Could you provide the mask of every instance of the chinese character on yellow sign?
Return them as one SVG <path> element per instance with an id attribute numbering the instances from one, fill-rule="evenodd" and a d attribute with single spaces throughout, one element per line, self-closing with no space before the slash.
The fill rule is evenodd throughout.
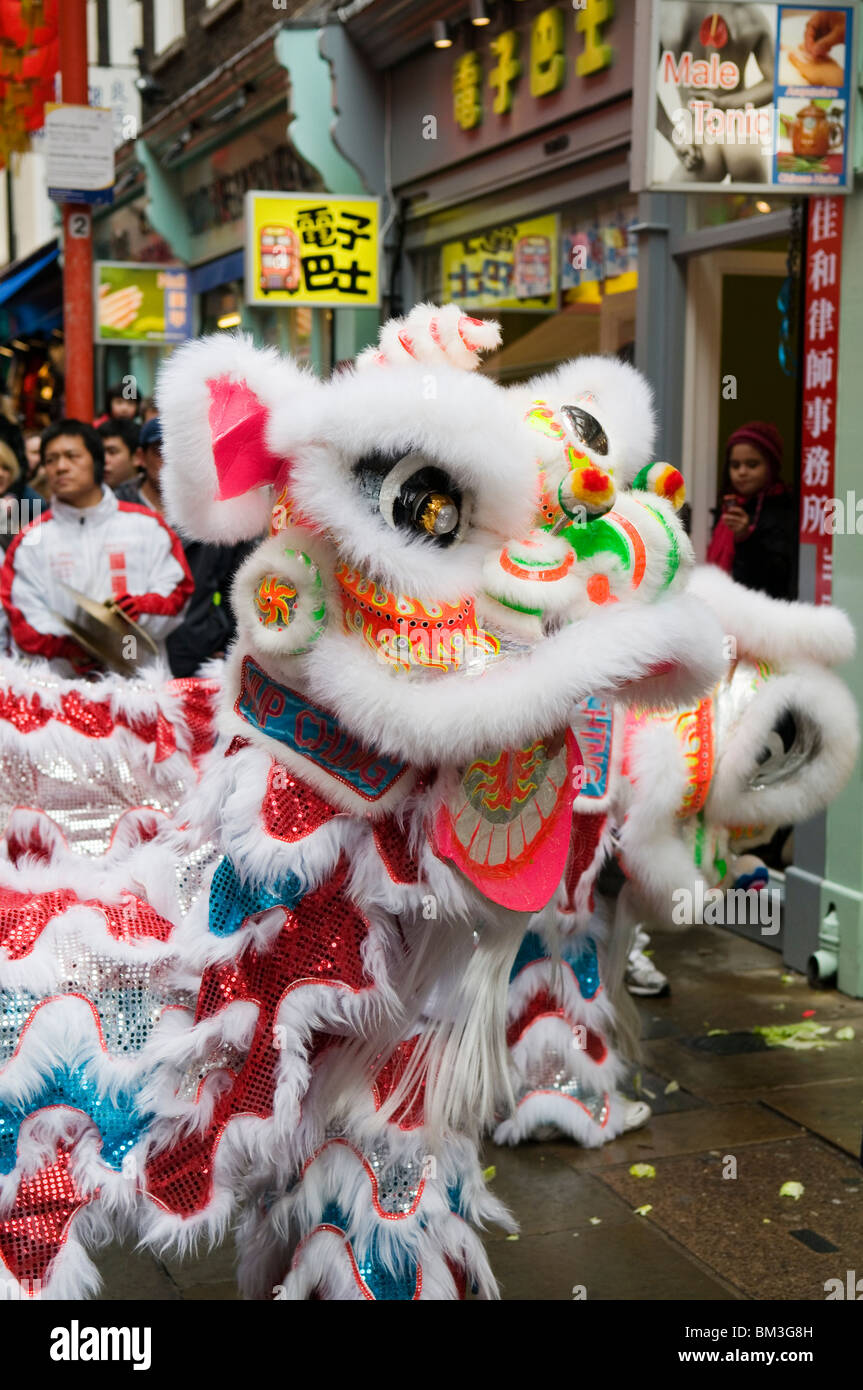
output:
<path id="1" fill-rule="evenodd" d="M 591 76 L 610 66 L 615 58 L 612 44 L 603 41 L 603 27 L 614 18 L 614 0 L 572 0 L 575 11 L 574 28 L 570 29 L 563 7 L 556 5 L 545 8 L 530 21 L 524 36 L 526 49 L 529 41 L 529 79 L 527 85 L 532 97 L 542 99 L 566 87 L 568 72 L 567 46 L 576 45 L 574 68 L 577 79 Z M 483 121 L 484 55 L 482 51 L 470 50 L 456 58 L 452 72 L 453 112 L 455 123 L 463 131 L 475 130 Z M 523 35 L 515 28 L 508 28 L 491 40 L 489 57 L 495 60 L 489 71 L 488 84 L 494 92 L 492 112 L 499 117 L 512 112 L 522 70 L 519 52 Z"/>
<path id="2" fill-rule="evenodd" d="M 246 301 L 251 304 L 283 304 L 327 307 L 350 306 L 376 306 L 379 302 L 379 200 L 363 196 L 344 197 L 321 194 L 250 192 L 246 196 Z"/>
<path id="3" fill-rule="evenodd" d="M 489 84 L 496 92 L 492 108 L 495 114 L 506 114 L 512 109 L 513 93 L 513 86 L 521 74 L 522 66 L 518 57 L 519 35 L 516 29 L 508 29 L 491 42 L 491 49 L 498 61 L 490 73 Z"/>
<path id="4" fill-rule="evenodd" d="M 442 279 L 445 298 L 467 309 L 494 308 L 498 309 L 551 310 L 557 306 L 558 262 L 558 228 L 556 215 L 550 214 L 527 221 L 504 224 L 478 235 L 444 244 L 442 251 Z"/>
<path id="5" fill-rule="evenodd" d="M 453 71 L 453 108 L 456 124 L 463 130 L 473 129 L 482 121 L 482 69 L 477 52 L 469 51 L 458 58 Z"/>
<path id="6" fill-rule="evenodd" d="M 541 12 L 534 20 L 531 33 L 530 78 L 530 89 L 533 96 L 543 96 L 559 89 L 564 84 L 566 73 L 566 61 L 564 49 L 564 21 L 562 11 L 555 6 Z"/>
<path id="7" fill-rule="evenodd" d="M 578 76 L 588 76 L 609 66 L 613 58 L 613 51 L 609 44 L 601 42 L 599 35 L 600 26 L 611 19 L 614 13 L 613 0 L 587 0 L 585 7 L 579 11 L 576 17 L 576 29 L 585 35 L 583 52 L 576 59 L 576 71 Z"/>

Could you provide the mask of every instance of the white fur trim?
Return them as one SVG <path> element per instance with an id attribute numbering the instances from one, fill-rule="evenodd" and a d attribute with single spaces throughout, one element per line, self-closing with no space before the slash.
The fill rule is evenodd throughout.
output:
<path id="1" fill-rule="evenodd" d="M 738 656 L 747 656 L 781 668 L 804 662 L 833 666 L 851 659 L 855 649 L 855 631 L 847 615 L 841 610 L 830 606 L 780 600 L 737 584 L 722 570 L 714 566 L 698 566 L 693 573 L 689 585 L 690 591 L 706 603 L 721 623 L 724 633 L 736 640 Z"/>

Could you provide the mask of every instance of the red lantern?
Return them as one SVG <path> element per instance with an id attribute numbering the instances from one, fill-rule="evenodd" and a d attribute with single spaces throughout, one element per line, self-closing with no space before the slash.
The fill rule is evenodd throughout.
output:
<path id="1" fill-rule="evenodd" d="M 19 47 L 28 49 L 49 44 L 58 38 L 59 26 L 59 0 L 0 0 L 0 32 Z"/>
<path id="2" fill-rule="evenodd" d="M 42 128 L 45 120 L 45 104 L 54 100 L 54 86 L 52 78 L 51 82 L 34 84 L 31 103 L 21 112 L 25 127 L 31 133 Z"/>
<path id="3" fill-rule="evenodd" d="M 22 66 L 22 76 L 28 80 L 42 82 L 53 81 L 54 76 L 59 69 L 59 39 L 30 51 L 24 58 Z"/>

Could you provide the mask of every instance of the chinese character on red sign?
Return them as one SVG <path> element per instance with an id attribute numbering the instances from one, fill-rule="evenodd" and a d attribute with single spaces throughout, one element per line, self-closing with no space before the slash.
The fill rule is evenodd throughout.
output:
<path id="1" fill-rule="evenodd" d="M 837 197 L 813 197 L 809 203 L 804 322 L 800 532 L 800 543 L 816 546 L 815 603 L 830 603 L 832 588 L 832 516 L 836 507 L 827 505 L 834 495 L 834 470 L 838 361 L 839 299 L 844 201 Z"/>

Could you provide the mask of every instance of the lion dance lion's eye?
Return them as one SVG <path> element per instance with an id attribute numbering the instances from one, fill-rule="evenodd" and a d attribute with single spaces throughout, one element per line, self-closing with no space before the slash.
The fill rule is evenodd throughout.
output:
<path id="1" fill-rule="evenodd" d="M 354 466 L 354 472 L 364 496 L 377 507 L 384 520 L 394 529 L 428 537 L 441 546 L 449 545 L 457 539 L 462 524 L 463 496 L 445 470 L 415 452 L 400 456 L 375 453 L 364 457 Z"/>
<path id="2" fill-rule="evenodd" d="M 604 456 L 608 454 L 608 440 L 601 424 L 594 416 L 579 406 L 562 405 L 559 413 L 564 416 L 578 441 L 595 453 Z"/>

